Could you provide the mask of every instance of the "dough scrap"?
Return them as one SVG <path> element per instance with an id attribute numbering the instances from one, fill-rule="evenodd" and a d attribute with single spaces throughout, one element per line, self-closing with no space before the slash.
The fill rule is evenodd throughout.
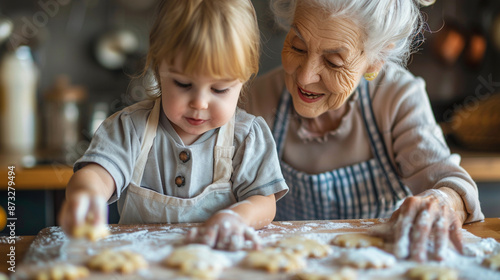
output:
<path id="1" fill-rule="evenodd" d="M 274 245 L 285 250 L 289 250 L 295 253 L 303 254 L 305 257 L 318 258 L 322 258 L 327 256 L 333 251 L 329 245 L 324 244 L 312 239 L 297 235 L 279 241 Z"/>
<path id="2" fill-rule="evenodd" d="M 331 244 L 343 247 L 352 248 L 356 248 L 373 247 L 382 248 L 384 245 L 384 240 L 381 238 L 360 233 L 352 233 L 346 234 L 339 235 L 332 239 Z"/>
<path id="3" fill-rule="evenodd" d="M 456 270 L 450 268 L 433 265 L 419 265 L 410 269 L 406 272 L 405 276 L 413 280 L 458 280 L 458 274 Z"/>
<path id="4" fill-rule="evenodd" d="M 491 269 L 496 270 L 500 270 L 500 253 L 493 256 L 487 258 L 483 260 L 482 265 Z"/>
<path id="5" fill-rule="evenodd" d="M 271 273 L 282 272 L 294 272 L 304 268 L 306 264 L 305 258 L 303 254 L 299 253 L 292 252 L 281 248 L 267 247 L 262 250 L 253 251 L 249 252 L 243 260 L 243 264 L 248 267 L 265 270 Z"/>
<path id="6" fill-rule="evenodd" d="M 296 280 L 353 280 L 357 279 L 357 275 L 356 271 L 348 267 L 344 267 L 339 270 L 332 273 L 326 274 L 309 273 L 305 272 L 299 273 L 295 275 L 293 279 Z"/>
<path id="7" fill-rule="evenodd" d="M 110 233 L 108 227 L 105 225 L 99 226 L 95 226 L 91 224 L 87 223 L 84 224 L 79 226 L 74 229 L 72 233 L 72 237 L 77 238 L 85 238 L 91 241 L 96 241 L 99 239 L 107 237 Z"/>
<path id="8" fill-rule="evenodd" d="M 142 255 L 129 251 L 124 250 L 120 251 L 115 251 L 107 249 L 92 257 L 87 264 L 90 269 L 97 270 L 107 273 L 118 272 L 125 274 L 130 274 L 140 269 L 148 267 L 148 265 L 146 261 Z"/>
<path id="9" fill-rule="evenodd" d="M 397 261 L 393 255 L 374 247 L 368 247 L 366 248 L 352 249 L 343 253 L 339 259 L 340 264 L 348 265 L 353 267 L 362 269 L 369 268 L 374 268 L 376 269 L 392 267 Z"/>
<path id="10" fill-rule="evenodd" d="M 88 277 L 90 273 L 88 269 L 84 266 L 78 266 L 70 264 L 58 264 L 49 268 L 39 271 L 34 274 L 32 278 L 38 280 L 73 280 Z"/>
<path id="11" fill-rule="evenodd" d="M 201 244 L 190 244 L 174 249 L 173 251 L 163 262 L 166 266 L 179 269 L 182 274 L 189 276 L 205 279 L 214 279 L 218 277 L 223 270 L 231 264 L 229 260 L 223 255 L 214 250 L 209 246 Z"/>

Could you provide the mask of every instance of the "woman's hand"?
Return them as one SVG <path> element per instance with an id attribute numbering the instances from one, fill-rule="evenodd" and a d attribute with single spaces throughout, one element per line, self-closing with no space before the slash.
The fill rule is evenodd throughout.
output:
<path id="1" fill-rule="evenodd" d="M 188 233 L 186 241 L 189 243 L 200 243 L 205 244 L 215 249 L 228 250 L 234 251 L 244 249 L 246 241 L 251 241 L 253 249 L 258 249 L 260 246 L 260 242 L 258 237 L 253 228 L 246 225 L 241 217 L 235 212 L 231 210 L 221 210 L 204 223 L 202 226 L 193 228 Z"/>
<path id="2" fill-rule="evenodd" d="M 79 237 L 81 230 L 86 231 L 88 227 L 95 229 L 103 228 L 107 223 L 107 205 L 104 197 L 96 195 L 91 195 L 81 192 L 82 193 L 77 193 L 68 198 L 63 204 L 59 217 L 59 223 L 63 230 L 70 236 L 75 237 Z M 87 234 L 82 232 L 82 235 Z"/>
<path id="3" fill-rule="evenodd" d="M 457 205 L 451 196 L 447 195 L 447 192 L 433 189 L 434 190 L 428 190 L 416 196 L 408 197 L 397 211 L 393 214 L 383 232 L 377 232 L 386 238 L 394 240 L 394 252 L 395 256 L 401 259 L 409 258 L 416 261 L 423 262 L 427 260 L 428 256 L 428 242 L 432 238 L 434 242 L 434 249 L 430 255 L 430 259 L 443 260 L 450 240 L 457 250 L 462 254 L 463 248 L 461 230 L 464 218 L 459 215 L 463 210 L 463 204 L 459 196 L 462 209 L 453 209 L 451 205 Z"/>

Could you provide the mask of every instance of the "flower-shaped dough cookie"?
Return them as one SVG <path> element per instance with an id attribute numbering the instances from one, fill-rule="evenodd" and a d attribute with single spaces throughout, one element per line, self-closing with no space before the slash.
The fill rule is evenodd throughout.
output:
<path id="1" fill-rule="evenodd" d="M 230 261 L 225 256 L 210 248 L 209 246 L 200 244 L 190 244 L 188 245 L 176 248 L 164 261 L 164 264 L 169 267 L 178 268 L 182 274 L 189 276 L 205 279 L 213 279 L 217 278 L 224 268 L 228 267 L 230 265 Z"/>
<path id="2" fill-rule="evenodd" d="M 407 271 L 405 275 L 410 279 L 415 280 L 458 280 L 458 274 L 456 270 L 449 268 L 440 266 L 432 265 L 419 265 L 412 268 Z"/>
<path id="3" fill-rule="evenodd" d="M 289 250 L 295 253 L 303 254 L 305 257 L 318 258 L 322 258 L 328 256 L 332 251 L 331 247 L 318 241 L 301 236 L 293 236 L 276 242 L 275 247 L 281 248 L 285 250 Z"/>
<path id="4" fill-rule="evenodd" d="M 293 252 L 279 248 L 267 247 L 262 250 L 254 251 L 249 252 L 243 261 L 243 264 L 248 267 L 265 270 L 271 273 L 282 272 L 292 272 L 297 271 L 305 267 L 306 262 L 303 254 Z"/>
<path id="5" fill-rule="evenodd" d="M 82 225 L 75 228 L 72 233 L 72 237 L 77 238 L 85 238 L 91 241 L 95 241 L 99 239 L 107 237 L 110 234 L 107 225 L 95 226 L 88 223 L 86 223 Z"/>
<path id="6" fill-rule="evenodd" d="M 353 280 L 357 279 L 357 274 L 355 270 L 348 267 L 344 267 L 339 270 L 332 273 L 324 274 L 313 273 L 303 272 L 296 274 L 293 279 L 296 280 Z"/>
<path id="7" fill-rule="evenodd" d="M 496 270 L 500 270 L 500 253 L 495 255 L 494 255 L 483 260 L 483 261 L 482 265 L 491 269 Z"/>
<path id="8" fill-rule="evenodd" d="M 341 264 L 348 265 L 357 268 L 365 269 L 366 268 L 377 268 L 375 269 L 391 267 L 395 264 L 397 260 L 394 256 L 386 252 L 374 247 L 366 247 L 368 248 L 351 249 L 343 253 L 339 259 Z"/>
<path id="9" fill-rule="evenodd" d="M 33 279 L 40 280 L 74 280 L 87 277 L 89 276 L 89 271 L 86 267 L 82 266 L 78 266 L 70 264 L 58 264 L 43 270 L 37 271 L 32 277 Z"/>
<path id="10" fill-rule="evenodd" d="M 107 273 L 115 272 L 119 272 L 123 274 L 130 274 L 140 269 L 148 267 L 146 260 L 144 259 L 142 255 L 133 252 L 122 250 L 124 251 L 115 251 L 107 249 L 96 255 L 91 258 L 87 264 L 90 269 L 97 270 Z"/>
<path id="11" fill-rule="evenodd" d="M 370 246 L 381 248 L 383 247 L 384 243 L 383 239 L 381 238 L 360 233 L 351 233 L 347 234 L 343 234 L 339 235 L 332 239 L 331 244 L 343 247 L 352 248 L 357 248 L 372 247 Z"/>

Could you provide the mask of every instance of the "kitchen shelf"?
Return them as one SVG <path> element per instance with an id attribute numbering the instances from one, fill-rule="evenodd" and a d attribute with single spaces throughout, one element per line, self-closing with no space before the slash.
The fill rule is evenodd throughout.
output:
<path id="1" fill-rule="evenodd" d="M 14 170 L 15 174 L 14 180 L 15 184 L 14 188 L 17 190 L 53 190 L 64 189 L 73 173 L 73 170 L 71 166 L 58 164 L 49 164 L 45 165 L 40 165 L 30 168 L 23 168 L 22 166 L 16 165 Z M 2 163 L 2 170 L 0 173 L 0 183 L 1 187 L 0 190 L 7 190 L 8 178 L 8 165 Z"/>

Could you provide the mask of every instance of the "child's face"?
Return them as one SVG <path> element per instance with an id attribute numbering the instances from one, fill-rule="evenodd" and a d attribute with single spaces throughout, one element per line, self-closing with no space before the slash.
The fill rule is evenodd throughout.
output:
<path id="1" fill-rule="evenodd" d="M 201 75 L 188 75 L 181 72 L 181 58 L 176 58 L 173 65 L 168 65 L 164 61 L 160 66 L 160 72 L 163 110 L 178 134 L 186 145 L 192 144 L 202 134 L 212 129 L 220 127 L 227 123 L 233 115 L 235 111 L 242 86 L 242 82 L 236 79 L 222 79 Z"/>

